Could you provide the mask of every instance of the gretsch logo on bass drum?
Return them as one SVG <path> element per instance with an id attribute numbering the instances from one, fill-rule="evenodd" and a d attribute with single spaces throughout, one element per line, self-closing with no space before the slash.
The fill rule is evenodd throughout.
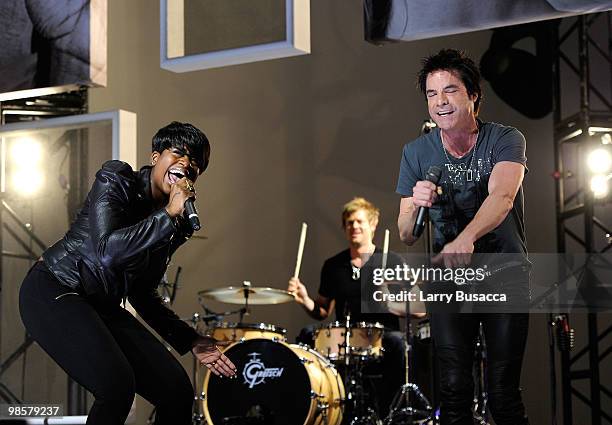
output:
<path id="1" fill-rule="evenodd" d="M 282 375 L 284 368 L 266 368 L 264 364 L 260 358 L 257 357 L 261 355 L 260 353 L 250 353 L 251 359 L 245 366 L 242 373 L 245 381 L 244 383 L 249 385 L 249 389 L 257 385 L 264 383 L 266 378 L 278 378 Z"/>

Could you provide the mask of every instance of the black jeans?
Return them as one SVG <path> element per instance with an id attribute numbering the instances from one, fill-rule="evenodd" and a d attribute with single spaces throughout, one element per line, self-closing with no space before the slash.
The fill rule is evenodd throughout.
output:
<path id="1" fill-rule="evenodd" d="M 435 313 L 431 315 L 431 324 L 440 379 L 441 425 L 474 425 L 471 408 L 474 394 L 474 378 L 472 373 L 474 360 L 474 343 L 479 330 L 479 323 L 482 321 L 487 352 L 487 383 L 489 409 L 497 425 L 523 425 L 528 424 L 520 392 L 520 378 L 522 363 L 528 330 L 529 317 L 528 313 L 493 313 L 483 314 Z"/>
<path id="2" fill-rule="evenodd" d="M 70 288 L 60 284 L 42 262 L 38 262 L 30 271 L 21 286 L 19 303 L 22 320 L 28 332 L 34 339 L 71 377 L 94 395 L 95 400 L 88 416 L 87 424 L 119 425 L 124 424 L 136 392 L 156 406 L 156 425 L 190 425 L 194 394 L 189 378 L 182 366 L 164 346 L 133 316 L 118 304 L 104 305 L 94 304 L 76 293 Z"/>

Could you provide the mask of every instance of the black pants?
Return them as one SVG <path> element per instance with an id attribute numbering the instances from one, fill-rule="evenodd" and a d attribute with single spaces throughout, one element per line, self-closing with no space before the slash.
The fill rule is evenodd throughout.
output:
<path id="1" fill-rule="evenodd" d="M 190 425 L 194 395 L 190 380 L 182 366 L 164 346 L 141 324 L 128 312 L 119 305 L 95 305 L 65 286 L 61 285 L 40 261 L 30 271 L 23 282 L 20 292 L 20 311 L 23 322 L 28 332 L 34 339 L 71 377 L 94 395 L 95 400 L 88 416 L 87 424 L 119 425 L 124 424 L 136 392 L 157 407 L 156 424 Z"/>
<path id="2" fill-rule="evenodd" d="M 523 425 L 528 424 L 520 392 L 520 378 L 522 363 L 528 330 L 529 317 L 528 313 L 472 314 L 446 313 L 433 313 L 431 317 L 432 334 L 439 367 L 440 385 L 441 425 L 473 425 L 471 406 L 474 394 L 474 384 L 473 369 L 475 340 L 479 330 L 479 323 L 482 321 L 487 351 L 487 380 L 489 409 L 497 425 Z"/>

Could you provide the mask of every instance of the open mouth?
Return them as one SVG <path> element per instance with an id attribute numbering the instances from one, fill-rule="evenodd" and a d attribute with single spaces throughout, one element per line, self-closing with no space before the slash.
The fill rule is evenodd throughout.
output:
<path id="1" fill-rule="evenodd" d="M 181 179 L 185 177 L 186 177 L 186 173 L 184 169 L 174 167 L 168 170 L 168 179 L 170 184 L 174 184 Z"/>
<path id="2" fill-rule="evenodd" d="M 436 114 L 439 116 L 443 116 L 441 117 L 450 115 L 455 111 L 440 111 Z"/>

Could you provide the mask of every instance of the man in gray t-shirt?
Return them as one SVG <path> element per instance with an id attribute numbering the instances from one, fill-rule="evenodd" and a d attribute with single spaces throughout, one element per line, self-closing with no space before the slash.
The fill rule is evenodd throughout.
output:
<path id="1" fill-rule="evenodd" d="M 419 207 L 428 207 L 433 228 L 433 250 L 446 268 L 473 266 L 473 253 L 494 253 L 488 258 L 499 259 L 499 252 L 512 257 L 515 264 L 508 264 L 503 260 L 496 265 L 514 280 L 507 286 L 518 286 L 519 292 L 528 281 L 528 265 L 524 234 L 522 182 L 526 171 L 525 138 L 516 129 L 493 123 L 484 123 L 477 119 L 482 96 L 480 72 L 473 61 L 460 52 L 448 49 L 425 59 L 418 80 L 419 87 L 427 99 L 429 114 L 438 127 L 433 131 L 404 146 L 397 190 L 401 197 L 398 225 L 400 237 L 405 244 L 412 245 L 420 235 L 413 232 Z M 472 370 L 475 340 L 482 322 L 487 352 L 487 382 L 489 409 L 497 425 L 528 425 L 520 393 L 520 375 L 528 328 L 529 314 L 490 313 L 466 314 L 434 311 L 431 315 L 431 329 L 439 371 L 441 425 L 473 425 L 471 408 L 474 389 Z M 425 179 L 431 165 L 441 169 L 438 191 L 437 184 Z"/>
<path id="2" fill-rule="evenodd" d="M 473 148 L 461 158 L 456 157 L 446 151 L 441 142 L 441 132 L 439 128 L 435 128 L 430 132 L 405 145 L 403 151 L 397 188 L 397 192 L 405 197 L 413 197 L 413 188 L 418 181 L 422 180 L 431 165 L 441 166 L 442 174 L 438 184 L 442 191 L 429 211 L 433 226 L 433 252 L 438 253 L 460 233 L 471 221 L 487 196 L 490 177 L 494 166 L 505 161 L 521 164 L 526 170 L 525 138 L 517 129 L 494 123 L 484 123 L 477 119 L 477 138 Z M 523 198 L 522 187 L 519 187 L 511 209 L 498 226 L 479 239 L 475 241 L 475 252 L 486 253 L 526 253 L 523 219 Z"/>

